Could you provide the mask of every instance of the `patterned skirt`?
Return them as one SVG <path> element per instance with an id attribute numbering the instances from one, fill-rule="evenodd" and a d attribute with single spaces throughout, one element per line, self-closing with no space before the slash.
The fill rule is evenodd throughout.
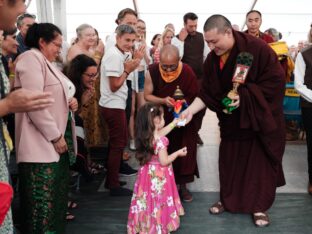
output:
<path id="1" fill-rule="evenodd" d="M 69 157 L 67 152 L 60 156 L 59 162 L 47 163 L 19 163 L 20 187 L 21 201 L 22 227 L 23 233 L 32 234 L 61 234 L 65 232 L 66 216 L 68 198 L 69 168 Z"/>

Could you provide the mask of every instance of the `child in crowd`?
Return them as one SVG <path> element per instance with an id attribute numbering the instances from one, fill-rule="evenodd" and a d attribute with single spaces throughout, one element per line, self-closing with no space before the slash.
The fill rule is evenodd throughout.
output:
<path id="1" fill-rule="evenodd" d="M 137 179 L 135 184 L 128 217 L 128 222 L 127 226 L 128 234 L 137 233 L 161 233 L 165 234 L 178 229 L 180 221 L 179 216 L 184 215 L 184 211 L 179 197 L 171 163 L 178 157 L 186 156 L 187 152 L 187 148 L 185 147 L 169 155 L 167 149 L 169 142 L 165 136 L 176 127 L 180 119 L 175 119 L 168 125 L 164 127 L 165 122 L 162 106 L 149 103 L 145 103 L 140 109 L 137 115 L 136 124 L 136 134 L 137 158 L 142 166 L 138 173 Z"/>

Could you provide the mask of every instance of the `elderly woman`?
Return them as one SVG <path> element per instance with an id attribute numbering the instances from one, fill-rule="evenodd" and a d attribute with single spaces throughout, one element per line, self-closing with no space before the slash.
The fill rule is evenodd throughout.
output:
<path id="1" fill-rule="evenodd" d="M 91 54 L 89 51 L 92 46 L 94 46 L 96 39 L 96 34 L 94 29 L 91 25 L 85 24 L 81 24 L 76 30 L 77 37 L 74 43 L 70 48 L 67 55 L 67 60 L 70 61 L 75 57 L 80 54 L 85 54 L 91 56 Z"/>
<path id="2" fill-rule="evenodd" d="M 85 114 L 85 118 L 83 118 L 83 123 L 85 127 L 86 131 L 86 141 L 89 147 L 96 147 L 105 145 L 108 140 L 107 126 L 106 128 L 104 121 L 100 117 L 98 104 L 100 97 L 100 83 L 99 78 L 95 83 L 95 92 L 90 101 L 85 106 L 84 110 Z M 94 46 L 97 41 L 96 30 L 90 25 L 86 24 L 82 24 L 76 29 L 77 37 L 75 44 L 68 49 L 67 60 L 69 63 L 78 55 L 83 54 L 93 58 L 97 64 L 100 64 L 102 57 L 104 53 L 104 45 L 101 41 L 95 49 Z M 90 165 L 93 169 L 99 170 L 103 169 L 101 166 L 94 163 Z"/>
<path id="3" fill-rule="evenodd" d="M 21 203 L 22 213 L 23 229 L 24 233 L 64 233 L 65 227 L 65 218 L 67 207 L 67 200 L 69 169 L 69 165 L 75 161 L 74 147 L 75 142 L 73 138 L 67 136 L 73 135 L 70 131 L 74 125 L 70 113 L 70 109 L 76 111 L 78 106 L 77 101 L 73 96 L 75 92 L 75 87 L 52 63 L 60 53 L 62 42 L 62 34 L 59 28 L 53 24 L 47 23 L 35 24 L 30 27 L 25 39 L 26 45 L 31 49 L 18 57 L 16 67 L 15 88 L 21 87 L 30 90 L 49 91 L 54 99 L 54 104 L 43 110 L 21 113 L 16 114 L 16 142 L 17 162 L 19 166 Z"/>

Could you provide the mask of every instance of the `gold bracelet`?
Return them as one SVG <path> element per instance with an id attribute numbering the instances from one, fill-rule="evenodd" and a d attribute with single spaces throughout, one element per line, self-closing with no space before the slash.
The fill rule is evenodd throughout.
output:
<path id="1" fill-rule="evenodd" d="M 15 74 L 14 73 L 10 73 L 9 76 L 10 79 L 14 79 L 15 78 Z"/>
<path id="2" fill-rule="evenodd" d="M 175 128 L 175 124 L 172 122 L 168 125 L 172 128 L 170 129 L 174 129 Z"/>

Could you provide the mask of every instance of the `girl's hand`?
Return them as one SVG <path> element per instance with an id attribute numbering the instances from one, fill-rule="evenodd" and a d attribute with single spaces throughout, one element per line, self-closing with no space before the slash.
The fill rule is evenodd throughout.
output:
<path id="1" fill-rule="evenodd" d="M 178 118 L 174 118 L 172 122 L 174 125 L 175 126 L 177 126 L 177 123 L 181 120 Z"/>
<path id="2" fill-rule="evenodd" d="M 75 112 L 76 111 L 78 110 L 78 102 L 76 98 L 71 98 L 69 102 L 69 106 L 71 110 Z"/>
<path id="3" fill-rule="evenodd" d="M 187 155 L 187 147 L 185 147 L 181 148 L 179 151 L 178 149 L 178 153 L 179 157 L 183 157 Z"/>

